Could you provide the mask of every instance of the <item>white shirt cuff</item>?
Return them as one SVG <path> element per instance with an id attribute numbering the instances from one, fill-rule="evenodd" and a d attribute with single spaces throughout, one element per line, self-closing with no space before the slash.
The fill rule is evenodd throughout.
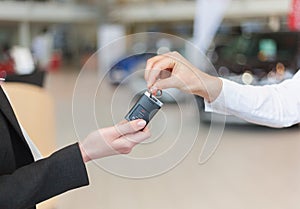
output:
<path id="1" fill-rule="evenodd" d="M 208 112 L 212 112 L 221 114 L 228 115 L 228 113 L 226 109 L 225 101 L 227 98 L 225 97 L 225 93 L 228 92 L 228 83 L 229 81 L 225 79 L 221 78 L 220 78 L 222 81 L 222 89 L 219 95 L 213 102 L 209 102 L 205 100 L 204 99 L 205 107 L 205 111 Z"/>

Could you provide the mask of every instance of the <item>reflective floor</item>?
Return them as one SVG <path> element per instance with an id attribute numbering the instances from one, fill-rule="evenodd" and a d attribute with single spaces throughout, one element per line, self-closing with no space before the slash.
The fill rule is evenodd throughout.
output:
<path id="1" fill-rule="evenodd" d="M 192 97 L 188 97 L 185 101 L 179 104 L 166 104 L 150 125 L 153 137 L 145 143 L 136 147 L 129 159 L 156 158 L 153 162 L 144 161 L 143 165 L 136 164 L 126 160 L 122 161 L 123 157 L 88 163 L 87 167 L 91 185 L 63 194 L 58 197 L 57 209 L 153 209 L 157 208 L 166 209 L 251 209 L 255 208 L 286 209 L 299 208 L 300 182 L 300 131 L 298 126 L 287 129 L 273 129 L 254 126 L 226 126 L 223 131 L 222 127 L 199 123 L 199 116 Z M 96 92 L 92 106 L 89 96 L 99 82 L 96 71 L 92 70 L 86 75 L 89 82 L 85 82 L 85 87 L 75 91 L 76 98 L 74 112 L 72 117 L 72 99 L 75 84 L 78 73 L 65 69 L 49 75 L 46 87 L 55 99 L 57 127 L 57 143 L 59 148 L 74 142 L 82 135 L 92 130 L 95 126 L 95 118 L 99 127 L 108 126 L 122 119 L 129 107 L 132 94 L 129 88 L 125 86 L 117 90 L 106 81 L 101 83 L 101 90 Z M 210 140 L 206 149 L 206 153 L 211 153 L 220 138 L 220 144 L 211 158 L 205 164 L 200 164 L 200 154 L 207 138 Z M 139 177 L 146 177 L 148 173 L 148 178 L 135 179 L 120 176 Z M 91 107 L 95 107 L 93 111 L 89 111 Z M 95 117 L 91 117 L 91 112 Z"/>

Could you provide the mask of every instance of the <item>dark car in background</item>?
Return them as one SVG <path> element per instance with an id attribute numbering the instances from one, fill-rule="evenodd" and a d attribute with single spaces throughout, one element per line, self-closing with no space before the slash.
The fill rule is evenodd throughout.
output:
<path id="1" fill-rule="evenodd" d="M 209 53 L 209 56 L 219 76 L 242 84 L 261 85 L 279 83 L 286 79 L 291 78 L 300 67 L 300 32 L 266 32 L 262 33 L 248 33 L 237 35 L 226 34 L 216 36 L 214 47 Z M 201 121 L 208 122 L 211 120 L 211 113 L 204 112 L 204 103 L 202 99 L 198 98 L 201 117 Z M 229 116 L 226 121 L 230 123 L 245 123 L 245 121 Z"/>

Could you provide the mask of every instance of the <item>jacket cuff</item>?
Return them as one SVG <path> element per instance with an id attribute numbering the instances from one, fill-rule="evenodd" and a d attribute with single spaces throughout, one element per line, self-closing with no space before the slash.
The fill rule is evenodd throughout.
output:
<path id="1" fill-rule="evenodd" d="M 56 164 L 52 166 L 57 168 L 51 168 L 54 169 L 59 169 L 60 174 L 59 177 L 55 183 L 59 188 L 59 185 L 64 185 L 67 187 L 62 190 L 67 190 L 77 188 L 83 186 L 89 185 L 89 181 L 87 172 L 85 164 L 83 161 L 78 142 L 74 144 L 70 145 L 52 154 L 51 158 L 55 159 Z"/>
<path id="2" fill-rule="evenodd" d="M 70 171 L 71 176 L 73 176 L 74 182 L 78 182 L 78 184 L 82 184 L 79 186 L 84 186 L 89 184 L 89 181 L 85 163 L 84 163 L 80 149 L 78 143 L 75 143 L 75 144 L 67 146 L 66 149 L 68 149 L 69 154 L 70 158 L 66 160 L 68 161 L 66 165 L 71 169 Z"/>

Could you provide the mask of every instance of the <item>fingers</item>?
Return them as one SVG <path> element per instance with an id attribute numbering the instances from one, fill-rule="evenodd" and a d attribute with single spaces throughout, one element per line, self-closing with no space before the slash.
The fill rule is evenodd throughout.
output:
<path id="1" fill-rule="evenodd" d="M 146 69 L 145 68 L 145 73 L 144 77 L 146 81 L 147 81 L 151 70 L 153 69 L 153 65 L 158 61 L 159 61 L 159 60 L 164 58 L 164 56 L 160 55 L 156 56 L 155 56 L 147 60 Z"/>
<path id="2" fill-rule="evenodd" d="M 167 53 L 169 54 L 161 55 L 157 56 L 148 60 L 147 63 L 145 74 L 145 79 L 147 82 L 147 87 L 150 88 L 152 87 L 155 82 L 160 76 L 161 72 L 165 70 L 171 70 L 175 67 L 176 63 L 174 56 L 170 56 L 173 54 L 171 53 Z"/>
<path id="3" fill-rule="evenodd" d="M 175 77 L 168 77 L 170 78 L 162 79 L 161 79 L 157 81 L 154 83 L 152 89 L 151 87 L 151 92 L 155 95 L 158 90 L 161 90 L 169 88 L 177 88 L 177 82 L 175 81 Z"/>
<path id="4" fill-rule="evenodd" d="M 114 133 L 116 137 L 116 138 L 124 135 L 134 133 L 142 129 L 146 126 L 146 121 L 141 119 L 137 119 L 139 120 L 127 121 L 122 121 L 114 127 Z"/>
<path id="5" fill-rule="evenodd" d="M 112 147 L 120 153 L 123 154 L 128 154 L 132 149 L 135 145 L 142 142 L 150 137 L 150 133 L 148 129 L 146 128 L 142 131 L 141 131 L 123 136 L 116 140 L 112 142 Z"/>
<path id="6" fill-rule="evenodd" d="M 160 60 L 154 65 L 152 70 L 150 72 L 148 76 L 147 85 L 148 88 L 150 88 L 157 80 L 160 76 L 162 72 L 168 69 L 169 71 L 170 69 L 171 72 L 175 65 L 175 61 L 171 58 L 167 58 Z"/>
<path id="7" fill-rule="evenodd" d="M 150 132 L 148 128 L 146 128 L 142 131 L 140 131 L 132 134 L 128 134 L 122 137 L 123 138 L 124 138 L 129 141 L 135 144 L 141 143 L 142 142 L 147 139 L 151 136 Z"/>

